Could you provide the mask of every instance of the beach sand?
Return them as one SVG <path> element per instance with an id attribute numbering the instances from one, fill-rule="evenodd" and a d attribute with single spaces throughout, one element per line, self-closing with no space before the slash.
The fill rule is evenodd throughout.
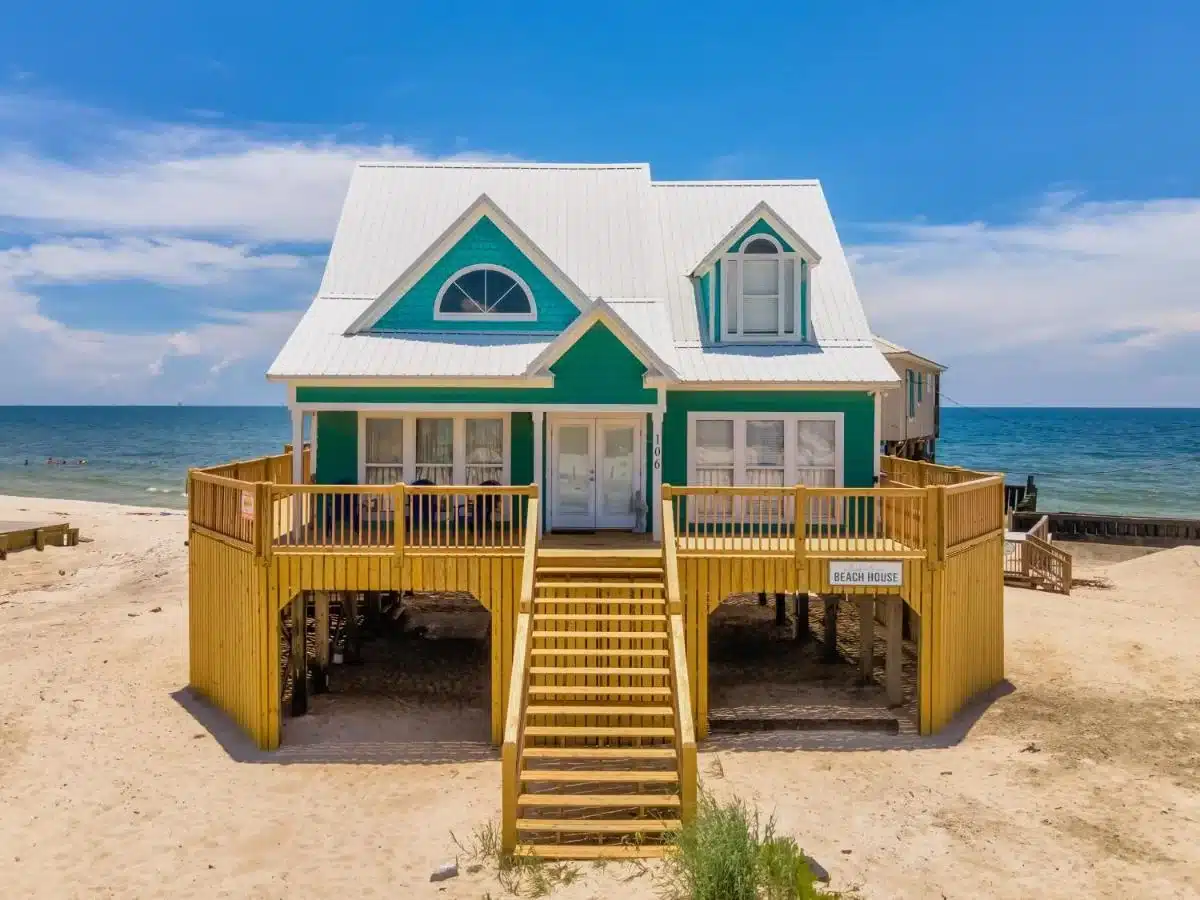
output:
<path id="1" fill-rule="evenodd" d="M 78 502 L 0 496 L 0 519 L 56 519 L 64 513 L 89 541 L 76 547 L 13 553 L 0 571 L 0 896 L 30 898 L 503 897 L 486 870 L 430 885 L 429 872 L 456 854 L 451 832 L 463 838 L 499 814 L 499 765 L 493 750 L 465 743 L 456 762 L 306 763 L 304 754 L 257 755 L 227 726 L 181 693 L 187 680 L 185 519 L 182 514 Z M 772 734 L 710 741 L 700 759 L 703 782 L 716 793 L 754 799 L 832 873 L 835 888 L 855 887 L 867 898 L 1196 897 L 1200 888 L 1200 548 L 1178 548 L 1119 562 L 1100 560 L 1080 568 L 1111 580 L 1112 589 L 1079 589 L 1070 597 L 1009 588 L 1006 596 L 1009 687 L 935 741 L 857 736 Z M 655 897 L 652 868 L 579 866 L 580 878 L 551 895 L 564 898 Z M 385 741 L 399 739 L 396 729 L 375 723 Z M 339 727 L 370 731 L 371 721 Z M 454 722 L 428 725 L 454 734 Z M 294 723 L 312 730 L 320 717 Z"/>

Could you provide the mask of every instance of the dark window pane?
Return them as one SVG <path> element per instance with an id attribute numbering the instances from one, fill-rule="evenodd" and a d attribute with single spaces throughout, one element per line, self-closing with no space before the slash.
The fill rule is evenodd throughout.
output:
<path id="1" fill-rule="evenodd" d="M 748 243 L 744 248 L 743 252 L 749 254 L 774 254 L 778 252 L 776 247 L 771 241 L 764 238 L 756 238 Z"/>

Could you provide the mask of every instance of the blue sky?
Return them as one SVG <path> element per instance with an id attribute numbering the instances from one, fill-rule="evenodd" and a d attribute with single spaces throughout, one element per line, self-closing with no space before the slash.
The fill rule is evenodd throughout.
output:
<path id="1" fill-rule="evenodd" d="M 280 14 L 276 5 L 114 3 L 14 5 L 0 31 L 0 322 L 0 383 L 29 380 L 28 402 L 276 402 L 283 396 L 261 378 L 265 367 L 316 286 L 351 164 L 356 158 L 477 156 L 555 161 L 650 161 L 658 178 L 818 177 L 823 181 L 875 329 L 951 366 L 945 391 L 965 403 L 1198 405 L 1200 394 L 1200 301 L 1193 274 L 1200 244 L 1200 57 L 1188 40 L 1200 31 L 1200 8 L 1180 3 L 918 3 L 792 4 L 747 15 L 731 4 L 605 4 L 602 13 L 572 4 L 523 4 L 517 13 L 486 3 L 311 5 Z"/>

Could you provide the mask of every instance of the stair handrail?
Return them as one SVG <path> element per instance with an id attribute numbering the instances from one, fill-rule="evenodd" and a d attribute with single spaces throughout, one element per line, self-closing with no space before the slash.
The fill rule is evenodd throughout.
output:
<path id="1" fill-rule="evenodd" d="M 679 581 L 676 540 L 671 499 L 665 497 L 662 501 L 662 538 L 663 564 L 669 621 L 670 663 L 674 688 L 672 692 L 673 717 L 679 772 L 681 819 L 686 825 L 694 819 L 697 799 L 697 756 L 683 618 L 683 604 Z"/>
<path id="2" fill-rule="evenodd" d="M 523 750 L 526 706 L 528 697 L 527 684 L 532 648 L 532 611 L 538 541 L 539 499 L 534 495 L 528 502 L 525 532 L 523 566 L 502 751 L 502 799 L 501 848 L 504 853 L 514 853 L 517 842 L 517 815 L 520 786 L 519 773 L 520 758 Z"/>
<path id="3" fill-rule="evenodd" d="M 1030 532 L 1024 537 L 1022 548 L 1024 567 L 1028 572 L 1038 575 L 1042 573 L 1057 581 L 1056 592 L 1069 595 L 1072 587 L 1072 568 L 1073 560 L 1070 553 Z"/>

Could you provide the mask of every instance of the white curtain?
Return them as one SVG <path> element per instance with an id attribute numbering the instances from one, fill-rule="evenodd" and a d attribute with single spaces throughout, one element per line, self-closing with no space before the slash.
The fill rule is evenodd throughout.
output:
<path id="1" fill-rule="evenodd" d="M 698 484 L 706 486 L 732 486 L 734 482 L 735 462 L 734 439 L 734 423 L 730 420 L 701 420 L 696 422 L 696 474 Z M 691 500 L 700 506 L 696 510 L 697 518 L 710 518 L 729 513 L 732 509 L 732 497 L 696 497 Z"/>
<path id="2" fill-rule="evenodd" d="M 436 485 L 447 485 L 453 482 L 453 419 L 446 418 L 436 419 L 418 418 L 416 422 L 416 479 L 429 481 Z"/>
<path id="3" fill-rule="evenodd" d="M 503 421 L 499 419 L 467 419 L 465 423 L 466 483 L 470 485 L 479 485 L 489 481 L 503 482 Z"/>
<path id="4" fill-rule="evenodd" d="M 366 422 L 366 457 L 365 461 L 366 479 L 367 484 L 394 484 L 403 480 L 403 420 L 396 418 L 369 419 Z"/>

